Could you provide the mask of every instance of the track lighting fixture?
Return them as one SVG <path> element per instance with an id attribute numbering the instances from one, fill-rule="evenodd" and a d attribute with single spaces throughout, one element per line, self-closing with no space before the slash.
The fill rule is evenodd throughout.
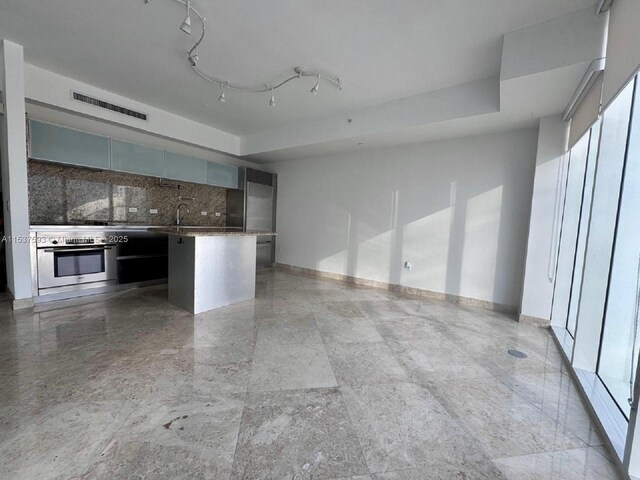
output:
<path id="1" fill-rule="evenodd" d="M 198 52 L 197 54 L 197 49 L 195 49 L 189 54 L 188 59 L 188 60 L 191 66 L 194 67 L 196 66 L 199 59 Z"/>
<path id="2" fill-rule="evenodd" d="M 187 14 L 180 27 L 180 30 L 189 35 L 191 34 L 191 19 L 190 14 L 191 10 L 190 1 L 187 1 L 186 4 Z"/>
<path id="3" fill-rule="evenodd" d="M 223 84 L 221 90 L 221 92 L 218 98 L 218 100 L 220 103 L 224 103 L 226 102 L 225 91 L 225 85 L 227 84 Z"/>
<path id="4" fill-rule="evenodd" d="M 312 94 L 317 95 L 319 88 L 320 79 L 320 75 L 318 73 L 316 83 L 312 88 L 310 91 Z"/>
<path id="5" fill-rule="evenodd" d="M 198 67 L 199 59 L 198 50 L 204 39 L 206 33 L 207 25 L 205 18 L 194 8 L 192 7 L 191 0 L 172 0 L 186 8 L 186 16 L 180 26 L 180 30 L 189 35 L 191 34 L 191 15 L 193 14 L 200 23 L 201 27 L 199 36 L 187 54 L 187 59 L 190 66 L 195 73 L 206 81 L 222 89 L 217 100 L 222 103 L 226 102 L 225 94 L 226 90 L 233 90 L 246 93 L 270 93 L 269 106 L 276 106 L 275 94 L 275 90 L 294 80 L 306 77 L 313 77 L 317 80 L 311 91 L 315 96 L 319 89 L 320 80 L 326 81 L 332 84 L 340 90 L 342 90 L 342 84 L 340 79 L 323 73 L 316 70 L 309 70 L 303 67 L 295 67 L 292 74 L 284 79 L 257 86 L 247 86 L 228 82 L 207 74 Z M 144 4 L 150 4 L 151 0 L 144 0 Z"/>
<path id="6" fill-rule="evenodd" d="M 269 102 L 269 106 L 274 107 L 276 104 L 275 96 L 273 90 L 273 88 L 271 88 L 271 96 Z"/>

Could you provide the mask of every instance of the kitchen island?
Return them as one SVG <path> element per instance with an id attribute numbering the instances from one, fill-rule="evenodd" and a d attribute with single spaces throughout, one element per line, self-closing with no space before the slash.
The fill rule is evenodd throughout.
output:
<path id="1" fill-rule="evenodd" d="M 168 298 L 170 303 L 195 314 L 254 298 L 255 294 L 256 254 L 256 239 L 258 235 L 276 235 L 270 232 L 247 232 L 240 229 L 195 227 L 161 227 L 148 230 L 168 235 Z"/>

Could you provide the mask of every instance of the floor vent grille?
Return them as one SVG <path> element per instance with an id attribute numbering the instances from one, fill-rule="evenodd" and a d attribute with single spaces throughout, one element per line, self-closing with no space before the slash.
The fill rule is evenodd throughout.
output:
<path id="1" fill-rule="evenodd" d="M 146 121 L 148 117 L 147 114 L 130 109 L 108 102 L 96 98 L 77 92 L 72 92 L 72 98 L 77 101 L 96 106 L 108 110 L 125 115 L 142 120 Z"/>

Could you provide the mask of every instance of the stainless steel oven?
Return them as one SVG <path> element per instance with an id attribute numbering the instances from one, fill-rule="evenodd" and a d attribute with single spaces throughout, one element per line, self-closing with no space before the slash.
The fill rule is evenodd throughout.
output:
<path id="1" fill-rule="evenodd" d="M 63 232 L 38 232 L 36 239 L 37 271 L 37 285 L 40 293 L 49 293 L 101 286 L 116 284 L 116 252 L 115 243 L 110 242 L 107 234 L 98 232 L 75 232 L 67 234 Z"/>

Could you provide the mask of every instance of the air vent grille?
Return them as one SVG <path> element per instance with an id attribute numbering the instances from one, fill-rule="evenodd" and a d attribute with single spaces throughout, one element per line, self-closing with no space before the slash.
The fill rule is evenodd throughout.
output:
<path id="1" fill-rule="evenodd" d="M 86 95 L 76 92 L 72 92 L 72 98 L 77 101 L 92 105 L 118 113 L 142 120 L 147 120 L 147 114 L 130 109 Z"/>

